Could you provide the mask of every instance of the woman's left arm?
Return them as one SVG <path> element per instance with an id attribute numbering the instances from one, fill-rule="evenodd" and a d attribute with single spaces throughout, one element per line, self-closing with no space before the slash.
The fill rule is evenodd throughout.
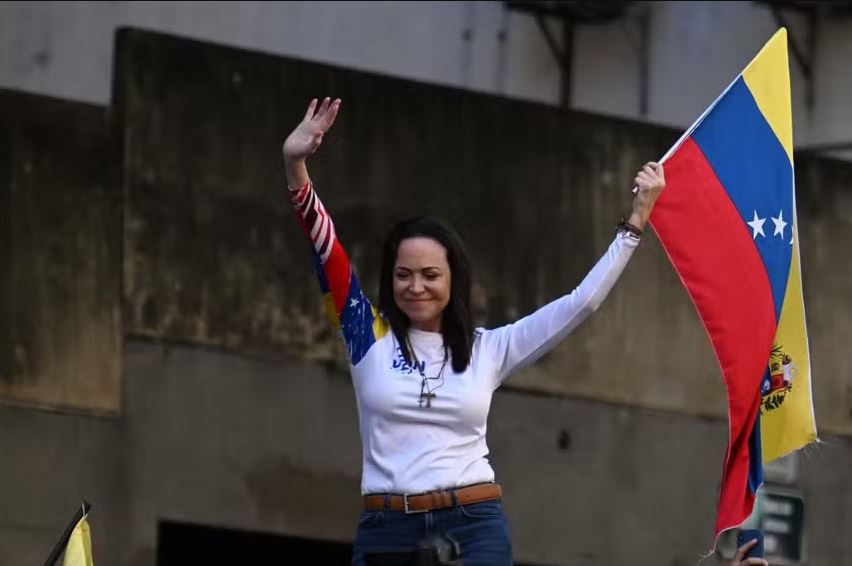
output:
<path id="1" fill-rule="evenodd" d="M 600 306 L 622 273 L 639 242 L 642 230 L 647 222 L 657 198 L 665 186 L 663 166 L 652 162 L 647 164 L 638 172 L 634 182 L 637 189 L 634 197 L 632 211 L 629 220 L 621 224 L 618 233 L 608 249 L 582 281 L 571 293 L 555 300 L 515 323 L 486 332 L 486 341 L 492 357 L 498 364 L 497 372 L 498 384 L 513 371 L 534 361 L 549 351 Z"/>

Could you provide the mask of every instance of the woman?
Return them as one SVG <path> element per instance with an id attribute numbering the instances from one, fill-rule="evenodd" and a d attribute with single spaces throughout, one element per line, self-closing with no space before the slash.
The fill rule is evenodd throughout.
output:
<path id="1" fill-rule="evenodd" d="M 613 243 L 576 290 L 515 323 L 495 330 L 474 329 L 470 307 L 471 271 L 466 251 L 455 232 L 437 219 L 416 218 L 393 227 L 384 246 L 378 310 L 365 297 L 336 235 L 332 222 L 312 187 L 305 163 L 334 122 L 342 101 L 325 98 L 317 109 L 317 99 L 311 101 L 303 120 L 286 139 L 283 149 L 289 195 L 305 232 L 312 241 L 320 282 L 332 320 L 340 326 L 348 350 L 359 413 L 363 458 L 362 489 L 365 505 L 354 544 L 353 564 L 366 564 L 383 553 L 412 551 L 425 536 L 438 533 L 457 544 L 464 566 L 511 564 L 511 544 L 500 502 L 501 491 L 487 458 L 486 423 L 493 392 L 511 372 L 548 352 L 603 302 L 640 240 L 641 232 L 664 185 L 663 166 L 650 162 L 636 175 L 633 209 L 628 222 L 622 222 Z"/>

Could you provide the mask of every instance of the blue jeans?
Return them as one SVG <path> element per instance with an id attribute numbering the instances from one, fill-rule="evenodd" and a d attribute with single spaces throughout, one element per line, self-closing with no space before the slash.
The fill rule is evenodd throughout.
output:
<path id="1" fill-rule="evenodd" d="M 408 514 L 402 511 L 376 510 L 364 511 L 360 518 L 353 547 L 353 566 L 366 566 L 366 555 L 376 556 L 386 553 L 402 553 L 415 551 L 422 540 L 430 535 L 438 534 L 458 543 L 460 563 L 464 566 L 512 566 L 512 551 L 508 525 L 499 500 L 493 500 L 422 513 Z"/>

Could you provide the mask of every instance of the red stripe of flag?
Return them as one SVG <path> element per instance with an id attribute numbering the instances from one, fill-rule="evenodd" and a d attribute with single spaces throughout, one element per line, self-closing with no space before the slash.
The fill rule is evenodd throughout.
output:
<path id="1" fill-rule="evenodd" d="M 760 383 L 768 361 L 776 329 L 771 287 L 766 271 L 752 238 L 752 234 L 700 149 L 691 138 L 687 139 L 665 163 L 666 187 L 656 204 L 651 219 L 652 225 L 697 308 L 720 363 L 728 394 L 729 412 L 729 442 L 723 473 L 716 532 L 740 524 L 752 512 L 753 494 L 748 492 L 749 456 L 749 438 L 760 403 Z"/>

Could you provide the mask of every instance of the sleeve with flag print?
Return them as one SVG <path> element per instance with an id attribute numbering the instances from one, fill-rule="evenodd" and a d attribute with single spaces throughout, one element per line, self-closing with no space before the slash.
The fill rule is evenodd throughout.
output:
<path id="1" fill-rule="evenodd" d="M 552 349 L 602 304 L 622 273 L 639 242 L 638 238 L 626 232 L 620 232 L 603 255 L 577 288 L 570 293 L 555 300 L 515 323 L 486 332 L 485 337 L 488 341 L 489 355 L 498 363 L 495 387 L 514 371 L 535 361 Z"/>
<path id="2" fill-rule="evenodd" d="M 296 190 L 289 189 L 289 194 L 301 226 L 311 241 L 316 271 L 319 280 L 328 317 L 334 325 L 339 326 L 353 366 L 358 364 L 373 344 L 387 332 L 387 326 L 362 291 L 357 277 L 352 269 L 347 255 L 337 239 L 334 224 L 314 190 L 311 182 Z"/>

